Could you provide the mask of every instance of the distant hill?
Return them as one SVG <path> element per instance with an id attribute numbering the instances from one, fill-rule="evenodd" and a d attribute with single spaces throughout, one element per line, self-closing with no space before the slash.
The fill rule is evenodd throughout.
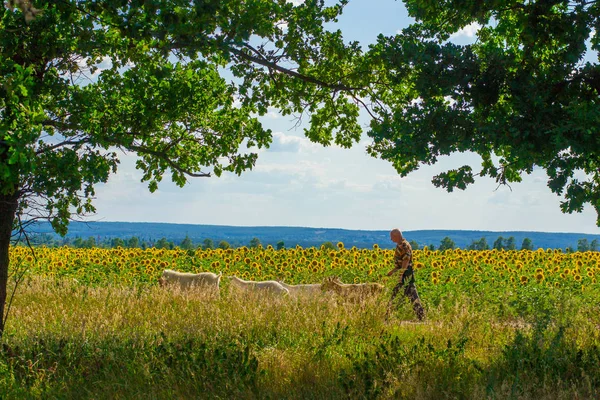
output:
<path id="1" fill-rule="evenodd" d="M 135 236 L 143 240 L 153 242 L 163 237 L 178 244 L 188 235 L 196 245 L 209 238 L 216 244 L 223 239 L 234 246 L 247 245 L 254 236 L 265 246 L 269 244 L 275 246 L 277 242 L 284 241 L 286 247 L 293 247 L 297 245 L 304 247 L 318 246 L 327 241 L 334 243 L 343 242 L 346 247 L 371 248 L 375 243 L 384 248 L 392 248 L 393 244 L 389 239 L 389 231 L 348 230 L 344 229 L 293 227 L 251 227 L 157 223 L 105 222 L 72 222 L 69 227 L 67 238 L 81 237 L 85 239 L 91 236 L 99 239 L 118 238 L 126 239 Z M 437 248 L 444 237 L 450 237 L 458 247 L 465 248 L 474 241 L 485 237 L 490 247 L 499 236 L 506 238 L 513 236 L 519 249 L 524 238 L 532 239 L 534 248 L 565 248 L 569 246 L 576 248 L 578 239 L 586 238 L 590 242 L 595 239 L 600 240 L 600 235 L 577 233 L 558 233 L 513 231 L 507 232 L 452 230 L 417 230 L 415 231 L 404 231 L 404 236 L 410 241 L 414 240 L 421 246 L 434 244 Z M 42 222 L 31 226 L 29 230 L 33 234 L 48 234 L 58 236 L 53 231 L 49 223 Z"/>

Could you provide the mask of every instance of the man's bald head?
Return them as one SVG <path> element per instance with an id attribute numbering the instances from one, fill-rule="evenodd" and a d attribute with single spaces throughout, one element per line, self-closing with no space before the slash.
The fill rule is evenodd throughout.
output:
<path id="1" fill-rule="evenodd" d="M 390 231 L 390 239 L 394 242 L 396 243 L 400 243 L 401 242 L 403 238 L 402 233 L 399 229 L 395 228 Z"/>

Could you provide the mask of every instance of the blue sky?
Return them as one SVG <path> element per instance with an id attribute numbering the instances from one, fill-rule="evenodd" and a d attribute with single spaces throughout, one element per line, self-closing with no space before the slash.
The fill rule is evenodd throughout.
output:
<path id="1" fill-rule="evenodd" d="M 380 230 L 397 227 L 403 230 L 440 229 L 505 231 L 512 230 L 562 232 L 600 233 L 594 212 L 589 206 L 580 214 L 562 214 L 559 208 L 560 198 L 550 192 L 546 185 L 547 178 L 544 170 L 536 170 L 521 183 L 499 188 L 493 179 L 480 178 L 465 191 L 449 193 L 434 187 L 431 181 L 432 175 L 469 163 L 476 171 L 480 162 L 478 156 L 471 154 L 457 154 L 443 158 L 434 166 L 426 166 L 402 179 L 388 162 L 372 158 L 366 154 L 365 147 L 369 140 L 366 136 L 351 149 L 318 146 L 306 139 L 291 117 L 283 117 L 273 110 L 260 121 L 274 132 L 271 149 L 261 150 L 255 168 L 239 176 L 225 173 L 221 178 L 193 178 L 185 188 L 178 188 L 165 177 L 157 192 L 150 194 L 146 184 L 140 183 L 141 173 L 134 168 L 135 156 L 123 155 L 119 172 L 111 177 L 108 183 L 97 187 L 97 215 L 91 219 L 103 221 L 134 221 L 253 226 L 296 226 Z M 364 45 L 373 42 L 379 33 L 390 35 L 407 26 L 410 20 L 401 1 L 383 0 L 372 1 L 351 0 L 340 20 L 339 26 L 347 40 L 358 40 Z M 466 27 L 452 39 L 458 43 L 473 41 L 474 27 Z"/>

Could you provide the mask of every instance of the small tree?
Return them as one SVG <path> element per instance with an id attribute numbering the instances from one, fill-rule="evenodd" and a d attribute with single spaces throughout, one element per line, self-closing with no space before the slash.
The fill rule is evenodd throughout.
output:
<path id="1" fill-rule="evenodd" d="M 89 237 L 84 241 L 82 247 L 85 248 L 92 248 L 96 247 L 96 239 L 92 236 Z"/>
<path id="2" fill-rule="evenodd" d="M 533 244 L 532 240 L 528 238 L 524 238 L 522 243 L 521 250 L 533 250 Z"/>
<path id="3" fill-rule="evenodd" d="M 252 248 L 256 248 L 262 245 L 259 239 L 255 237 L 253 238 L 252 238 L 249 244 L 249 247 Z"/>
<path id="4" fill-rule="evenodd" d="M 285 245 L 284 241 L 279 241 L 278 243 L 277 241 L 276 248 L 277 250 L 281 250 L 285 249 Z"/>
<path id="5" fill-rule="evenodd" d="M 138 237 L 134 236 L 127 240 L 127 247 L 130 248 L 136 248 L 140 247 L 140 242 Z"/>
<path id="6" fill-rule="evenodd" d="M 326 250 L 337 250 L 336 246 L 331 242 L 329 241 L 327 241 L 323 243 L 322 242 L 321 249 Z"/>
<path id="7" fill-rule="evenodd" d="M 182 241 L 179 246 L 181 249 L 188 250 L 195 248 L 191 239 L 187 234 L 186 236 Z"/>
<path id="8" fill-rule="evenodd" d="M 455 248 L 456 246 L 454 241 L 449 237 L 444 237 L 441 241 L 441 243 L 439 249 L 441 251 L 447 250 L 451 250 Z"/>
<path id="9" fill-rule="evenodd" d="M 484 250 L 488 250 L 489 246 L 485 237 L 483 237 L 479 240 L 473 240 L 471 244 L 468 247 L 469 250 L 480 250 L 478 251 Z"/>
<path id="10" fill-rule="evenodd" d="M 577 245 L 577 251 L 581 252 L 585 252 L 590 250 L 590 246 L 587 239 L 585 238 L 581 238 L 583 239 L 579 239 Z"/>
<path id="11" fill-rule="evenodd" d="M 411 240 L 410 242 L 409 240 L 409 245 L 410 244 L 412 249 L 414 250 L 418 250 L 420 248 L 419 244 L 415 240 Z"/>
<path id="12" fill-rule="evenodd" d="M 121 247 L 125 247 L 125 243 L 123 240 L 123 239 L 116 237 L 118 238 L 115 238 L 111 239 L 110 246 L 113 248 Z"/>
<path id="13" fill-rule="evenodd" d="M 496 240 L 493 245 L 493 248 L 497 250 L 501 250 L 505 249 L 505 239 L 501 236 L 499 236 Z"/>
<path id="14" fill-rule="evenodd" d="M 598 251 L 599 247 L 599 243 L 597 239 L 595 239 L 591 241 L 590 246 L 590 251 Z"/>
<path id="15" fill-rule="evenodd" d="M 214 249 L 214 243 L 212 239 L 208 238 L 206 238 L 202 243 L 202 248 L 205 250 L 210 249 Z"/>
<path id="16" fill-rule="evenodd" d="M 516 241 L 514 237 L 512 236 L 510 236 L 506 241 L 506 243 L 505 248 L 508 250 L 515 250 L 516 248 Z"/>
<path id="17" fill-rule="evenodd" d="M 226 250 L 230 248 L 231 246 L 227 241 L 223 240 L 221 240 L 218 244 L 218 248 L 223 249 L 221 250 Z"/>
<path id="18" fill-rule="evenodd" d="M 164 236 L 163 238 L 159 239 L 154 245 L 155 248 L 160 249 L 171 249 L 174 247 L 172 243 L 168 241 Z"/>

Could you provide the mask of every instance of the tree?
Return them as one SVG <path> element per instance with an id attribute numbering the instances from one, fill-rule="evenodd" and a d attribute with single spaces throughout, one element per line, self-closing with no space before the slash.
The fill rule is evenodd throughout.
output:
<path id="1" fill-rule="evenodd" d="M 96 247 L 97 243 L 95 238 L 92 236 L 88 237 L 84 242 L 83 240 L 82 247 L 85 248 L 92 248 Z"/>
<path id="2" fill-rule="evenodd" d="M 431 251 L 435 251 L 435 249 L 436 249 L 434 244 L 430 244 L 428 247 L 429 250 Z"/>
<path id="3" fill-rule="evenodd" d="M 533 250 L 533 244 L 532 240 L 528 238 L 524 238 L 522 243 L 521 250 Z"/>
<path id="4" fill-rule="evenodd" d="M 285 249 L 285 245 L 284 241 L 279 241 L 278 243 L 277 241 L 276 248 L 277 250 L 281 250 Z"/>
<path id="5" fill-rule="evenodd" d="M 441 251 L 447 250 L 451 250 L 455 248 L 456 246 L 454 241 L 449 237 L 444 237 L 441 241 L 441 243 L 439 249 Z"/>
<path id="6" fill-rule="evenodd" d="M 469 250 L 488 250 L 489 246 L 485 237 L 483 237 L 479 240 L 473 240 L 471 244 L 468 247 Z"/>
<path id="7" fill-rule="evenodd" d="M 223 249 L 221 250 L 226 250 L 230 248 L 231 247 L 229 243 L 226 241 L 225 240 L 221 240 L 218 244 L 218 248 Z"/>
<path id="8" fill-rule="evenodd" d="M 386 37 L 381 35 L 369 51 L 371 62 L 379 67 L 381 84 L 373 87 L 373 97 L 385 97 L 385 102 L 373 110 L 374 115 L 368 135 L 374 139 L 368 153 L 391 162 L 400 175 L 404 176 L 425 164 L 433 164 L 442 156 L 457 152 L 471 151 L 482 157 L 481 166 L 478 171 L 467 165 L 441 173 L 433 178 L 434 185 L 449 190 L 464 189 L 478 177 L 490 176 L 502 185 L 521 181 L 521 176 L 537 167 L 546 170 L 550 190 L 563 198 L 560 207 L 564 213 L 581 212 L 586 203 L 594 207 L 600 220 L 600 120 L 597 116 L 600 109 L 600 66 L 596 55 L 593 60 L 584 58 L 587 50 L 600 51 L 600 37 L 597 33 L 600 2 L 587 0 L 525 1 L 468 1 L 404 0 L 407 10 L 416 22 L 396 35 Z M 446 40 L 465 26 L 478 28 L 473 44 L 458 45 Z M 580 170 L 583 179 L 573 175 Z"/>
<path id="9" fill-rule="evenodd" d="M 250 248 L 256 248 L 262 245 L 259 239 L 255 237 L 251 239 L 249 245 Z"/>
<path id="10" fill-rule="evenodd" d="M 325 241 L 327 242 L 321 243 L 323 244 L 319 247 L 323 250 L 337 250 L 337 248 L 332 242 L 328 241 Z"/>
<path id="11" fill-rule="evenodd" d="M 496 240 L 493 245 L 493 248 L 499 250 L 503 250 L 505 247 L 505 241 L 503 237 L 501 236 L 499 236 Z"/>
<path id="12" fill-rule="evenodd" d="M 127 240 L 127 247 L 130 248 L 136 248 L 140 247 L 139 240 L 140 239 L 134 236 Z"/>
<path id="13" fill-rule="evenodd" d="M 516 239 L 512 236 L 510 236 L 506 241 L 506 243 L 505 248 L 508 250 L 516 250 Z"/>
<path id="14" fill-rule="evenodd" d="M 597 239 L 593 239 L 590 244 L 590 251 L 594 251 L 594 252 L 599 250 L 599 243 Z"/>
<path id="15" fill-rule="evenodd" d="M 345 0 L 327 7 L 323 1 L 311 1 L 298 5 L 285 0 L 241 2 L 237 0 L 178 1 L 166 0 L 135 2 L 107 0 L 89 1 L 39 1 L 34 9 L 27 1 L 0 2 L 0 330 L 2 334 L 11 234 L 17 222 L 47 217 L 56 232 L 65 235 L 71 217 L 93 214 L 94 185 L 107 181 L 119 166 L 119 154 L 137 154 L 136 167 L 142 171 L 142 179 L 153 193 L 166 173 L 180 187 L 191 177 L 219 176 L 225 171 L 239 174 L 256 164 L 257 150 L 271 143 L 271 131 L 264 129 L 255 116 L 266 114 L 270 106 L 287 115 L 294 114 L 309 119 L 306 135 L 314 142 L 349 147 L 362 136 L 357 114 L 374 77 L 364 68 L 358 43 L 345 43 L 339 31 L 328 30 L 341 13 Z"/>
<path id="16" fill-rule="evenodd" d="M 208 238 L 202 242 L 202 248 L 205 250 L 210 249 L 214 249 L 214 243 L 212 239 Z"/>
<path id="17" fill-rule="evenodd" d="M 83 246 L 83 239 L 80 237 L 76 237 L 73 241 L 73 246 L 76 248 L 82 248 Z"/>
<path id="18" fill-rule="evenodd" d="M 583 239 L 579 239 L 577 245 L 577 251 L 581 252 L 585 252 L 590 250 L 590 246 L 588 240 L 585 238 L 581 238 Z"/>
<path id="19" fill-rule="evenodd" d="M 121 247 L 125 247 L 125 243 L 123 240 L 123 239 L 116 237 L 118 238 L 115 238 L 111 239 L 110 246 L 113 248 Z"/>
<path id="20" fill-rule="evenodd" d="M 191 239 L 187 234 L 186 236 L 182 241 L 179 246 L 181 249 L 185 250 L 189 250 L 195 248 Z"/>
<path id="21" fill-rule="evenodd" d="M 154 245 L 155 248 L 160 249 L 170 249 L 174 248 L 174 244 L 163 237 L 164 238 L 159 239 Z"/>
<path id="22" fill-rule="evenodd" d="M 412 241 L 409 241 L 410 246 L 411 244 L 411 249 L 416 250 L 420 249 L 419 248 L 419 243 L 414 240 L 410 240 Z"/>

